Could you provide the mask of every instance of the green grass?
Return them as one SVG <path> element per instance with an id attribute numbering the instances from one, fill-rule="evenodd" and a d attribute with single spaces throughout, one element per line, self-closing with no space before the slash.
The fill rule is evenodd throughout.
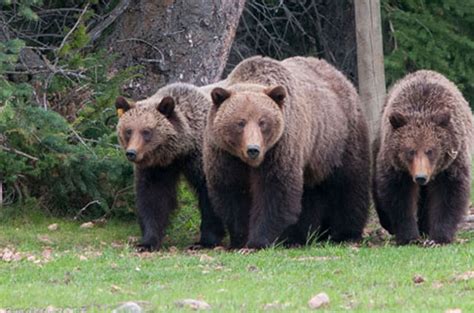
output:
<path id="1" fill-rule="evenodd" d="M 460 308 L 464 312 L 474 312 L 474 279 L 460 280 L 458 276 L 474 269 L 474 233 L 461 233 L 462 243 L 436 248 L 396 247 L 388 242 L 375 246 L 366 243 L 360 247 L 325 244 L 296 249 L 274 248 L 248 255 L 241 255 L 235 252 L 213 251 L 186 252 L 183 247 L 193 241 L 196 234 L 192 232 L 185 234 L 178 248 L 169 248 L 173 241 L 168 240 L 165 252 L 138 255 L 128 244 L 130 237 L 140 235 L 136 223 L 112 221 L 102 227 L 79 229 L 80 223 L 33 214 L 27 218 L 17 218 L 0 222 L 0 249 L 6 248 L 20 252 L 21 260 L 6 262 L 0 260 L 0 309 L 24 309 L 53 307 L 58 308 L 85 308 L 89 311 L 110 311 L 124 301 L 138 301 L 149 311 L 183 311 L 174 302 L 187 298 L 200 299 L 209 303 L 215 312 L 246 312 L 263 311 L 265 304 L 278 302 L 280 306 L 276 310 L 297 312 L 309 310 L 307 303 L 311 296 L 326 291 L 331 301 L 326 311 L 338 311 L 350 309 L 362 312 L 368 311 L 441 312 L 449 308 Z M 413 283 L 414 275 L 421 275 L 426 281 L 418 285 Z M 59 223 L 59 231 L 49 231 L 46 227 L 52 223 Z"/>

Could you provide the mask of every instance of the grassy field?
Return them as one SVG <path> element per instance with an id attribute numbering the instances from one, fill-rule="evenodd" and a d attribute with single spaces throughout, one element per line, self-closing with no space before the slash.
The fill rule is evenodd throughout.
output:
<path id="1" fill-rule="evenodd" d="M 164 252 L 136 254 L 129 243 L 140 234 L 136 223 L 110 221 L 105 226 L 88 229 L 79 228 L 81 223 L 35 215 L 24 218 L 19 217 L 1 222 L 0 229 L 0 309 L 44 309 L 50 306 L 59 309 L 98 311 L 110 311 L 125 301 L 135 301 L 147 311 L 184 311 L 175 303 L 188 298 L 206 301 L 214 312 L 251 312 L 269 310 L 299 312 L 309 310 L 308 301 L 315 294 L 322 292 L 329 294 L 330 304 L 321 310 L 334 311 L 350 310 L 361 311 L 394 311 L 443 312 L 448 309 L 460 308 L 464 312 L 474 312 L 474 232 L 460 234 L 458 243 L 440 248 L 396 247 L 387 241 L 377 242 L 369 239 L 361 245 L 316 245 L 295 249 L 274 248 L 247 255 L 217 250 L 185 251 L 184 246 L 193 242 L 195 234 L 192 230 L 177 241 L 170 239 Z M 51 223 L 57 223 L 59 228 L 53 232 L 47 228 Z"/>

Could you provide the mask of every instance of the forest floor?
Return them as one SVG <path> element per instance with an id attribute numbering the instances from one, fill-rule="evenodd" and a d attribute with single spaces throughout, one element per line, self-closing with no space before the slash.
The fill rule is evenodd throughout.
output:
<path id="1" fill-rule="evenodd" d="M 41 309 L 45 312 L 110 311 L 131 300 L 144 311 L 181 311 L 209 305 L 212 312 L 298 311 L 309 311 L 308 301 L 315 295 L 324 292 L 329 296 L 329 302 L 319 310 L 326 311 L 394 311 L 444 312 L 458 308 L 465 312 L 474 312 L 474 234 L 473 230 L 460 232 L 456 244 L 432 248 L 416 246 L 397 247 L 385 236 L 380 236 L 380 231 L 372 231 L 362 244 L 347 245 L 317 244 L 300 248 L 288 249 L 277 247 L 245 255 L 220 249 L 196 251 L 189 251 L 184 248 L 194 240 L 195 233 L 188 234 L 179 243 L 169 239 L 162 252 L 137 254 L 132 246 L 140 232 L 135 222 L 108 221 L 105 225 L 82 229 L 79 222 L 31 214 L 27 217 L 18 217 L 0 222 L 0 311 Z M 190 298 L 196 302 L 182 301 Z"/>

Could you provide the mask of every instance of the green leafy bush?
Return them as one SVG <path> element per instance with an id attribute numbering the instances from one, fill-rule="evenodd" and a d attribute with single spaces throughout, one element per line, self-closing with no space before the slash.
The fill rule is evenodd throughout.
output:
<path id="1" fill-rule="evenodd" d="M 113 104 L 119 93 L 120 86 L 133 76 L 134 68 L 112 74 L 108 72 L 113 58 L 104 51 L 91 51 L 85 25 L 88 17 L 94 13 L 89 8 L 74 29 L 67 27 L 55 30 L 64 35 L 58 39 L 44 39 L 44 43 L 57 48 L 43 54 L 54 68 L 40 73 L 25 73 L 18 69 L 20 53 L 25 46 L 34 46 L 38 43 L 17 39 L 0 42 L 0 179 L 3 183 L 4 204 L 19 204 L 34 200 L 36 206 L 56 215 L 85 216 L 92 218 L 106 215 L 129 216 L 133 209 L 133 169 L 123 156 L 121 148 L 117 144 L 115 125 L 117 120 Z M 16 6 L 7 1 L 1 1 L 0 5 L 5 15 L 15 16 L 12 23 L 18 25 L 38 21 L 37 10 L 66 6 L 61 1 L 44 4 L 40 1 L 25 0 L 18 2 Z M 26 75 L 26 79 L 16 79 L 20 75 Z M 86 8 L 83 4 L 75 4 Z"/>
<path id="2" fill-rule="evenodd" d="M 470 103 L 474 105 L 474 3 L 470 1 L 442 0 L 383 0 L 382 5 L 382 10 L 384 25 L 385 66 L 388 85 L 410 72 L 420 69 L 430 69 L 440 72 L 456 83 Z"/>

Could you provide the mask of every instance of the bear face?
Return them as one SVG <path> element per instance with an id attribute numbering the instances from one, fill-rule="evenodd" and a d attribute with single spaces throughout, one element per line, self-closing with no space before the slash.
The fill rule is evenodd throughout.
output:
<path id="1" fill-rule="evenodd" d="M 286 94 L 284 87 L 278 86 L 273 88 L 256 88 L 250 91 L 228 90 L 221 88 L 215 88 L 211 93 L 213 104 L 211 111 L 211 130 L 215 135 L 216 144 L 222 149 L 234 156 L 239 158 L 245 163 L 253 167 L 257 167 L 263 162 L 265 155 L 278 141 L 281 137 L 285 126 L 283 114 L 283 107 Z"/>
<path id="2" fill-rule="evenodd" d="M 392 112 L 389 117 L 389 121 L 393 131 L 392 146 L 396 152 L 395 159 L 397 167 L 406 170 L 411 176 L 414 182 L 420 185 L 425 185 L 429 183 L 445 164 L 446 160 L 455 149 L 450 148 L 450 138 L 448 129 L 450 122 L 450 114 L 446 112 L 438 112 L 427 118 L 408 117 L 398 112 Z"/>
<path id="3" fill-rule="evenodd" d="M 145 167 L 155 165 L 165 166 L 170 164 L 175 158 L 180 151 L 177 149 L 180 135 L 178 130 L 180 122 L 179 116 L 175 110 L 175 103 L 172 97 L 165 97 L 157 104 L 138 106 L 128 103 L 122 96 L 116 99 L 116 109 L 120 117 L 117 128 L 120 144 L 124 148 L 127 159 L 139 166 Z"/>

